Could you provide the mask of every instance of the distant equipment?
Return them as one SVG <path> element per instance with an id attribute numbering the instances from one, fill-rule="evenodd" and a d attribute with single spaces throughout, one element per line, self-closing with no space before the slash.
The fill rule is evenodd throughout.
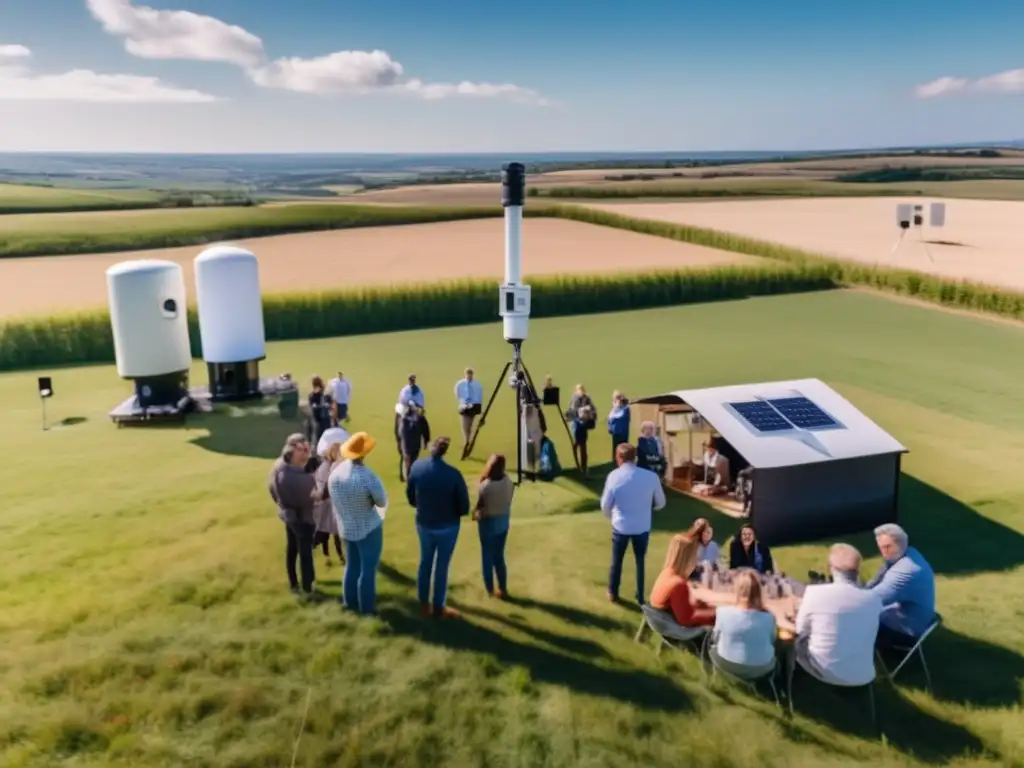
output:
<path id="1" fill-rule="evenodd" d="M 194 266 L 199 323 L 203 357 L 208 369 L 210 394 L 213 401 L 235 401 L 261 397 L 259 364 L 265 357 L 265 335 L 258 260 L 252 252 L 234 245 L 217 245 L 204 250 L 194 261 Z"/>
<path id="2" fill-rule="evenodd" d="M 186 312 L 186 295 L 182 269 L 177 263 L 159 260 L 122 261 L 106 271 L 110 314 L 118 375 L 133 381 L 138 405 L 144 409 L 156 406 L 177 405 L 187 394 L 188 373 L 191 366 L 191 354 Z"/>
<path id="3" fill-rule="evenodd" d="M 900 203 L 896 207 L 896 220 L 900 233 L 895 244 L 889 253 L 890 257 L 895 254 L 903 243 L 907 233 L 912 227 L 918 230 L 919 240 L 929 260 L 935 263 L 923 233 L 924 219 L 924 206 L 920 204 Z M 932 202 L 929 208 L 929 226 L 939 228 L 945 226 L 946 210 L 946 204 L 942 202 Z"/>
<path id="4" fill-rule="evenodd" d="M 941 202 L 933 202 L 930 206 L 930 219 L 929 223 L 931 227 L 940 228 L 944 227 L 946 214 L 946 204 Z"/>
<path id="5" fill-rule="evenodd" d="M 44 431 L 48 429 L 46 410 L 46 400 L 53 396 L 53 389 L 51 377 L 38 377 L 38 390 L 41 404 L 42 428 Z"/>

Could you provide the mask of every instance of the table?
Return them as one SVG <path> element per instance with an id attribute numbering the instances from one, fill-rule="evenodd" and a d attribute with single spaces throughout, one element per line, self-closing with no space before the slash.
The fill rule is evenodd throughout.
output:
<path id="1" fill-rule="evenodd" d="M 790 640 L 795 636 L 796 630 L 794 622 L 797 610 L 806 585 L 795 579 L 787 577 L 761 575 L 762 591 L 762 598 L 765 608 L 775 616 L 780 639 Z M 719 578 L 711 580 L 710 586 L 699 582 L 691 585 L 691 594 L 700 601 L 715 607 L 736 604 L 736 598 L 729 574 L 735 575 L 735 571 L 726 572 L 724 580 L 718 573 Z M 778 597 L 780 587 L 784 594 Z"/>

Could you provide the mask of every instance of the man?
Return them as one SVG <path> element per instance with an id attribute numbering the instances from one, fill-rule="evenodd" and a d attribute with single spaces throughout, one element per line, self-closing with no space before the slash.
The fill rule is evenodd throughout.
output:
<path id="1" fill-rule="evenodd" d="M 628 443 L 621 443 L 616 450 L 617 468 L 608 475 L 601 498 L 601 508 L 604 514 L 612 522 L 612 555 L 608 587 L 608 599 L 613 602 L 617 602 L 621 578 L 623 560 L 628 547 L 632 546 L 636 567 L 636 597 L 638 604 L 644 604 L 644 566 L 652 520 L 652 510 L 662 510 L 667 503 L 660 478 L 654 473 L 636 467 L 636 448 Z"/>
<path id="2" fill-rule="evenodd" d="M 797 638 L 790 663 L 797 665 L 813 677 L 828 684 L 852 687 L 866 685 L 875 679 L 874 649 L 882 603 L 877 594 L 859 587 L 858 583 L 861 555 L 853 546 L 836 543 L 829 552 L 829 566 L 834 581 L 830 583 L 807 586 L 796 619 Z"/>
<path id="3" fill-rule="evenodd" d="M 278 514 L 286 528 L 286 570 L 291 590 L 305 599 L 312 599 L 314 579 L 313 540 L 315 530 L 313 490 L 315 483 L 314 475 L 306 471 L 306 464 L 310 458 L 311 450 L 305 435 L 296 432 L 287 438 L 279 459 L 275 461 L 270 473 L 268 486 L 270 495 L 277 506 Z M 296 569 L 296 559 L 301 573 L 301 589 Z"/>
<path id="4" fill-rule="evenodd" d="M 457 399 L 462 431 L 464 447 L 468 445 L 472 432 L 475 417 L 481 413 L 482 409 L 483 394 L 482 385 L 474 377 L 474 372 L 472 368 L 466 368 L 464 372 L 465 377 L 455 384 L 455 394 Z"/>
<path id="5" fill-rule="evenodd" d="M 430 440 L 429 424 L 422 409 L 412 403 L 406 408 L 404 413 L 399 420 L 396 436 L 402 460 L 400 471 L 400 479 L 404 481 L 408 478 L 412 464 L 418 459 L 423 449 L 428 447 Z"/>
<path id="6" fill-rule="evenodd" d="M 451 439 L 439 436 L 431 446 L 430 457 L 415 461 L 409 473 L 406 492 L 408 503 L 415 508 L 416 526 L 420 542 L 421 556 L 417 580 L 418 596 L 423 615 L 438 618 L 455 618 L 460 614 L 446 606 L 449 565 L 459 536 L 461 518 L 470 513 L 470 500 L 465 480 L 459 471 L 444 461 Z M 434 585 L 432 602 L 430 598 L 430 585 L 432 572 Z"/>
<path id="7" fill-rule="evenodd" d="M 398 405 L 405 406 L 412 404 L 416 404 L 421 408 L 425 408 L 425 399 L 423 391 L 417 384 L 416 374 L 409 374 L 407 381 L 407 385 L 401 389 L 398 398 Z"/>
<path id="8" fill-rule="evenodd" d="M 332 426 L 338 426 L 343 422 L 349 422 L 349 404 L 352 391 L 351 382 L 345 378 L 343 372 L 339 370 L 336 378 L 332 379 L 329 383 L 333 400 L 333 421 Z"/>
<path id="9" fill-rule="evenodd" d="M 878 643 L 881 647 L 911 647 L 935 619 L 935 577 L 931 566 L 915 548 L 909 546 L 908 534 L 897 524 L 886 524 L 875 529 L 876 543 L 885 562 L 877 575 L 865 586 L 879 597 L 884 607 L 880 620 Z"/>

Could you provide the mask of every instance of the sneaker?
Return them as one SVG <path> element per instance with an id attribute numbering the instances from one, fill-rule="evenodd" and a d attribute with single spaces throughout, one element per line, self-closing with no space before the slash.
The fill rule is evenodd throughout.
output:
<path id="1" fill-rule="evenodd" d="M 507 597 L 507 593 L 500 589 L 496 589 L 491 593 L 493 598 L 500 600 L 505 600 Z"/>
<path id="2" fill-rule="evenodd" d="M 433 611 L 432 607 L 428 604 L 421 604 L 421 616 L 424 618 L 429 618 L 433 615 Z"/>
<path id="3" fill-rule="evenodd" d="M 608 601 L 613 603 L 617 603 L 619 600 L 618 596 L 608 591 L 607 596 Z"/>
<path id="4" fill-rule="evenodd" d="M 445 606 L 434 612 L 435 618 L 440 620 L 449 619 L 456 619 L 461 618 L 460 612 L 454 609 Z"/>

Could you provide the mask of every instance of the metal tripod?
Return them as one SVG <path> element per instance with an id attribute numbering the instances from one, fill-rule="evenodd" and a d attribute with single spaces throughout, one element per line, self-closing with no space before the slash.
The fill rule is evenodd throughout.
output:
<path id="1" fill-rule="evenodd" d="M 471 455 L 479 433 L 485 425 L 487 418 L 500 390 L 508 381 L 509 370 L 512 370 L 515 382 L 516 400 L 517 486 L 522 483 L 524 473 L 522 465 L 523 413 L 526 405 L 541 407 L 541 402 L 537 395 L 532 376 L 521 358 L 521 342 L 512 341 L 513 349 L 512 361 L 506 362 L 489 399 L 462 453 L 463 461 Z M 575 448 L 572 433 L 559 405 L 559 416 L 571 444 Z M 579 470 L 578 459 L 574 450 L 574 460 Z"/>

